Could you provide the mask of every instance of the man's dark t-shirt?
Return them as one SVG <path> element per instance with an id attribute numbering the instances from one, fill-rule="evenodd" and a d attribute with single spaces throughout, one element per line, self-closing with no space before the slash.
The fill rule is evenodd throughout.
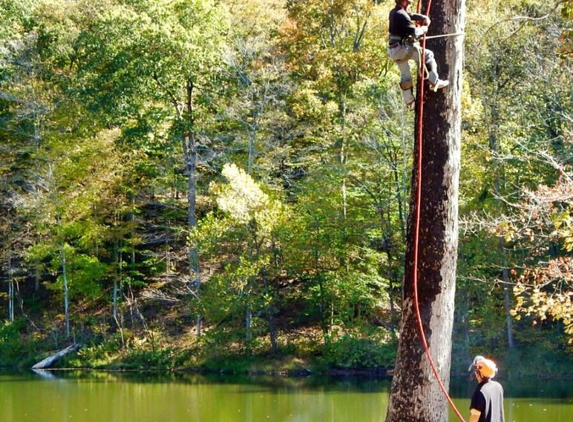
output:
<path id="1" fill-rule="evenodd" d="M 504 422 L 503 393 L 503 387 L 498 382 L 490 380 L 485 380 L 479 384 L 473 394 L 471 401 L 470 409 L 475 409 L 481 412 L 479 422 Z"/>
<path id="2" fill-rule="evenodd" d="M 389 33 L 392 35 L 399 36 L 403 39 L 409 36 L 415 37 L 416 27 L 413 22 L 413 21 L 425 19 L 425 15 L 415 14 L 411 14 L 407 13 L 404 9 L 397 7 L 390 12 L 389 19 Z"/>

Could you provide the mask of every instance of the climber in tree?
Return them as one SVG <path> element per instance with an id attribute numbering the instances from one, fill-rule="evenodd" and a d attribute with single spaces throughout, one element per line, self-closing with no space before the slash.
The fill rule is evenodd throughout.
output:
<path id="1" fill-rule="evenodd" d="M 417 41 L 428 31 L 430 20 L 428 16 L 420 14 L 410 14 L 407 10 L 412 0 L 395 0 L 397 6 L 390 12 L 389 19 L 389 56 L 399 67 L 401 74 L 401 80 L 400 84 L 404 101 L 408 108 L 414 109 L 415 99 L 412 92 L 413 82 L 409 64 L 409 60 L 414 60 L 419 66 L 422 53 L 422 49 Z M 436 91 L 445 87 L 450 83 L 446 80 L 440 80 L 437 71 L 437 64 L 434 58 L 433 52 L 427 49 L 423 49 L 426 67 L 431 90 Z M 420 26 L 415 26 L 415 21 Z"/>

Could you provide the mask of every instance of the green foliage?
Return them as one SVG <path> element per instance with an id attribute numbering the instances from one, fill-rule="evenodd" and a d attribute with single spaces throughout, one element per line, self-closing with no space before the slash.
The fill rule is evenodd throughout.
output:
<path id="1" fill-rule="evenodd" d="M 178 361 L 175 357 L 173 350 L 169 348 L 163 349 L 148 350 L 136 349 L 130 350 L 126 355 L 122 357 L 121 364 L 121 368 L 132 369 L 136 369 L 145 371 L 162 370 L 171 370 L 177 367 Z"/>
<path id="2" fill-rule="evenodd" d="M 20 336 L 20 329 L 18 328 L 18 324 L 8 322 L 4 320 L 0 326 L 0 356 L 4 365 L 8 365 L 13 364 L 15 360 L 23 354 L 25 345 L 24 345 Z"/>
<path id="3" fill-rule="evenodd" d="M 120 343 L 118 338 L 109 338 L 106 342 L 92 345 L 83 345 L 80 349 L 77 354 L 67 358 L 65 360 L 61 365 L 65 367 L 76 368 L 83 368 L 87 367 L 96 369 L 103 368 L 108 368 L 112 366 L 120 351 Z"/>
<path id="4" fill-rule="evenodd" d="M 69 279 L 70 297 L 74 297 L 78 295 L 82 297 L 93 298 L 100 296 L 102 292 L 103 288 L 101 281 L 108 272 L 108 266 L 102 263 L 95 257 L 66 253 L 66 257 L 68 266 L 67 271 L 67 275 Z M 50 286 L 50 288 L 56 288 L 62 291 L 62 287 L 63 281 L 62 276 L 59 276 L 55 285 Z M 54 263 L 54 266 L 57 267 L 58 263 Z"/>
<path id="5" fill-rule="evenodd" d="M 315 280 L 309 280 L 308 292 L 313 300 L 307 302 L 314 308 L 327 306 L 328 310 L 323 310 L 324 314 L 323 319 L 328 313 L 330 316 L 330 323 L 344 326 L 349 325 L 357 321 L 367 321 L 371 318 L 377 301 L 385 301 L 387 296 L 385 292 L 386 284 L 377 274 L 370 274 L 359 272 L 338 271 L 340 272 L 327 273 Z"/>
<path id="6" fill-rule="evenodd" d="M 393 367 L 396 355 L 396 343 L 388 341 L 388 333 L 383 330 L 379 329 L 366 333 L 353 333 L 345 334 L 336 340 L 329 343 L 325 346 L 322 352 L 322 361 L 331 367 L 342 368 L 362 368 L 379 369 Z"/>
<path id="7" fill-rule="evenodd" d="M 320 0 L 287 2 L 288 15 L 298 24 L 284 28 L 284 36 L 285 48 L 288 52 L 298 75 L 313 81 L 319 92 L 319 98 L 340 101 L 340 95 L 352 95 L 351 86 L 366 73 L 374 71 L 373 63 L 379 63 L 383 61 L 375 41 L 379 39 L 372 31 L 364 31 L 376 19 L 374 5 L 370 0 L 332 2 L 328 4 Z"/>
<path id="8" fill-rule="evenodd" d="M 557 328 L 561 324 L 546 312 L 550 307 L 543 300 L 529 308 L 532 283 L 542 285 L 547 298 L 568 307 L 566 297 L 559 296 L 568 290 L 566 278 L 559 276 L 560 263 L 567 265 L 566 251 L 567 217 L 563 219 L 564 239 L 555 239 L 559 229 L 549 220 L 552 215 L 557 222 L 567 207 L 563 188 L 571 173 L 570 146 L 566 140 L 570 135 L 570 112 L 562 107 L 572 99 L 571 87 L 562 78 L 570 72 L 570 66 L 554 58 L 562 43 L 556 36 L 568 27 L 552 4 L 535 1 L 508 3 L 502 8 L 479 7 L 470 9 L 468 31 L 474 34 L 466 39 L 472 52 L 466 64 L 471 99 L 481 99 L 481 107 L 473 107 L 463 148 L 461 216 L 464 221 L 465 235 L 461 236 L 458 270 L 461 279 L 457 291 L 461 340 L 466 348 L 460 352 L 469 354 L 468 347 L 480 353 L 479 347 L 494 350 L 498 356 L 507 350 L 507 310 L 503 302 L 507 299 L 514 309 L 512 323 L 517 349 L 528 342 L 519 334 L 528 332 L 532 318 L 521 319 L 516 308 L 536 314 L 537 309 Z M 555 307 L 556 314 L 569 315 L 561 308 Z M 511 283 L 507 296 L 503 283 Z M 495 19 L 488 21 L 488 13 L 495 13 Z M 520 283 L 529 285 L 524 291 Z M 511 288 L 519 281 L 516 291 Z"/>
<path id="9" fill-rule="evenodd" d="M 248 373 L 252 365 L 259 360 L 257 357 L 251 354 L 244 355 L 236 353 L 230 353 L 222 351 L 221 354 L 213 355 L 205 360 L 202 364 L 203 367 L 209 371 L 236 374 L 244 374 Z"/>
<path id="10" fill-rule="evenodd" d="M 241 373 L 271 353 L 271 331 L 281 352 L 311 358 L 322 352 L 324 366 L 389 366 L 393 345 L 386 337 L 353 331 L 355 327 L 386 323 L 400 298 L 411 165 L 413 115 L 403 115 L 395 66 L 390 66 L 386 51 L 387 12 L 392 2 L 341 0 L 270 1 L 162 0 L 0 0 L 0 225 L 1 273 L 16 276 L 21 309 L 45 332 L 59 339 L 62 311 L 52 306 L 62 303 L 62 251 L 66 251 L 66 272 L 70 286 L 73 329 L 88 342 L 68 365 L 170 368 L 203 360 L 208 368 L 226 367 Z M 541 344 L 543 356 L 568 350 L 562 339 L 571 319 L 567 276 L 553 277 L 569 260 L 573 242 L 570 199 L 553 189 L 571 179 L 571 52 L 571 0 L 555 4 L 535 0 L 500 2 L 488 1 L 469 5 L 462 110 L 464 118 L 460 211 L 462 217 L 456 331 L 460 355 L 483 348 L 498 354 L 506 350 L 503 270 L 514 269 L 509 281 L 522 281 L 512 305 L 531 312 L 513 320 L 518 346 L 529 348 L 531 337 Z M 140 342 L 163 316 L 146 298 L 147 289 L 165 292 L 174 300 L 165 308 L 184 326 L 192 315 L 202 315 L 205 331 L 192 356 L 158 341 Z M 2 324 L 2 363 L 26 359 L 37 344 L 24 334 L 30 323 Z M 202 288 L 189 294 L 189 247 L 199 250 Z M 523 198 L 538 197 L 540 184 L 550 190 L 546 198 L 557 207 L 535 211 Z M 198 224 L 189 234 L 189 184 L 195 184 Z M 110 317 L 110 288 L 116 280 L 120 304 L 116 321 Z M 93 311 L 106 317 L 97 331 L 85 314 Z M 196 174 L 190 173 L 190 151 L 196 152 Z M 544 347 L 548 341 L 559 345 L 558 350 Z M 111 333 L 121 325 L 123 338 Z M 3 294 L 0 310 L 4 312 L 7 295 Z M 533 282 L 544 285 L 536 290 L 528 289 Z"/>
<path id="11" fill-rule="evenodd" d="M 5 321 L 0 322 L 0 367 L 21 367 L 35 363 L 34 359 L 37 359 L 36 352 L 42 345 L 41 340 L 33 336 L 29 336 L 25 334 L 25 321 L 22 319 L 18 319 L 13 322 Z"/>
<path id="12" fill-rule="evenodd" d="M 157 102 L 164 101 L 170 106 L 177 106 L 171 113 L 178 112 L 179 105 L 171 102 L 184 99 L 187 82 L 202 85 L 210 83 L 219 65 L 222 36 L 228 27 L 226 15 L 220 5 L 213 1 L 178 0 L 174 1 L 142 1 L 137 3 L 118 1 L 104 6 L 89 31 L 82 32 L 75 47 L 81 60 L 78 64 L 78 73 L 81 77 L 79 88 L 87 98 L 91 98 L 90 105 L 107 113 L 109 118 L 120 121 L 137 115 L 146 108 L 145 103 L 157 111 L 156 116 L 161 116 Z M 209 100 L 209 94 L 205 93 L 197 99 L 207 104 Z"/>
<path id="13" fill-rule="evenodd" d="M 530 339 L 537 338 L 538 342 L 534 344 L 532 341 L 527 342 L 525 347 L 513 351 L 507 354 L 500 366 L 504 373 L 511 378 L 531 378 L 534 374 L 541 378 L 557 378 L 570 377 L 573 373 L 573 366 L 570 355 L 563 350 L 558 349 L 548 341 L 547 337 L 542 335 L 534 335 Z"/>

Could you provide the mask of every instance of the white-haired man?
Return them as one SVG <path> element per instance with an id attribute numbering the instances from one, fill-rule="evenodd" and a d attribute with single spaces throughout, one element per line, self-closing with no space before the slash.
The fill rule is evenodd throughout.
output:
<path id="1" fill-rule="evenodd" d="M 504 422 L 504 406 L 503 408 L 504 395 L 503 388 L 500 383 L 492 380 L 497 372 L 497 366 L 493 361 L 477 355 L 469 369 L 473 369 L 478 384 L 472 396 L 470 407 L 470 417 L 468 422 Z"/>

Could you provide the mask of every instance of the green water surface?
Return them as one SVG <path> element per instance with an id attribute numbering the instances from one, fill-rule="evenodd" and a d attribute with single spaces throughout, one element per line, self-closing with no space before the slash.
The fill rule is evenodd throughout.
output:
<path id="1" fill-rule="evenodd" d="M 278 377 L 260 378 L 185 376 L 143 376 L 134 374 L 89 372 L 49 372 L 41 374 L 30 373 L 0 374 L 0 422 L 58 422 L 69 421 L 92 422 L 184 422 L 261 422 L 268 421 L 293 422 L 383 422 L 387 407 L 390 384 L 389 379 L 329 378 L 284 378 Z M 521 380 L 517 382 L 504 382 L 506 393 L 506 422 L 573 422 L 573 382 L 539 381 L 529 382 Z M 452 392 L 456 405 L 466 418 L 473 384 L 465 380 L 452 380 Z M 452 414 L 450 421 L 457 420 Z"/>

